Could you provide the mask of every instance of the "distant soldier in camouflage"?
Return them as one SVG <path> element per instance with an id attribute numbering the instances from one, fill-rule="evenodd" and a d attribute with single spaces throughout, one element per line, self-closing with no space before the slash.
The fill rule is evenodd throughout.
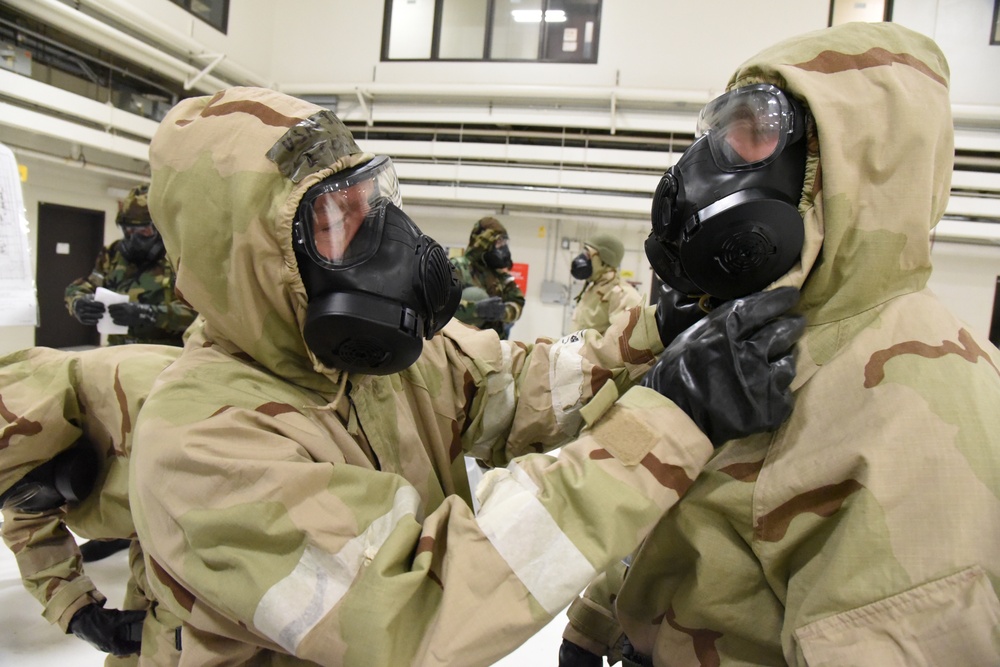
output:
<path id="1" fill-rule="evenodd" d="M 682 495 L 713 449 L 703 430 L 726 418 L 712 402 L 695 411 L 692 398 L 717 387 L 697 363 L 671 394 L 635 385 L 651 367 L 657 377 L 691 365 L 690 355 L 717 355 L 719 374 L 734 378 L 750 360 L 767 374 L 740 388 L 742 396 L 779 398 L 791 382 L 791 340 L 763 342 L 758 335 L 795 319 L 766 323 L 794 304 L 795 289 L 767 298 L 733 328 L 711 315 L 683 335 L 685 345 L 664 350 L 654 307 L 635 308 L 601 335 L 591 329 L 557 341 L 517 344 L 451 320 L 462 291 L 444 249 L 422 233 L 403 211 L 395 172 L 388 157 L 362 153 L 337 116 L 319 106 L 262 88 L 229 88 L 214 96 L 184 99 L 165 117 L 151 143 L 150 208 L 178 268 L 177 285 L 203 318 L 177 361 L 160 375 L 137 420 L 130 478 L 132 510 L 157 599 L 182 619 L 182 660 L 189 665 L 490 665 L 541 628 L 600 571 L 635 548 L 649 526 Z M 477 491 L 481 510 L 475 515 L 463 453 L 492 466 Z M 740 434 L 778 426 L 787 409 L 766 419 L 737 420 Z M 750 340 L 769 351 L 774 363 L 740 347 Z M 565 444 L 558 459 L 537 452 Z M 726 391 L 718 403 L 732 409 Z"/>
<path id="2" fill-rule="evenodd" d="M 108 311 L 114 323 L 129 328 L 128 334 L 109 334 L 108 345 L 136 343 L 163 344 L 181 346 L 183 333 L 196 317 L 196 312 L 182 300 L 175 290 L 175 274 L 164 251 L 163 243 L 148 211 L 147 202 L 148 184 L 142 184 L 132 189 L 120 205 L 117 221 L 124 237 L 101 250 L 91 275 L 76 280 L 66 288 L 65 301 L 70 314 L 84 325 L 96 325 L 105 311 L 105 305 L 93 299 L 98 286 L 130 297 L 130 302 L 110 305 Z"/>
<path id="3" fill-rule="evenodd" d="M 572 261 L 571 273 L 575 279 L 585 281 L 584 287 L 576 298 L 572 321 L 574 330 L 592 328 L 602 332 L 606 331 L 614 317 L 627 310 L 643 303 L 643 296 L 627 281 L 620 275 L 619 270 L 624 253 L 624 246 L 621 240 L 609 234 L 598 234 L 584 242 L 584 251 Z"/>
<path id="4" fill-rule="evenodd" d="M 739 67 L 723 96 L 706 107 L 699 121 L 701 136 L 665 175 L 654 199 L 654 233 L 646 251 L 663 281 L 690 294 L 730 295 L 739 286 L 726 275 L 755 279 L 757 270 L 790 251 L 790 266 L 775 284 L 802 286 L 799 309 L 809 323 L 800 345 L 793 414 L 777 432 L 738 439 L 721 447 L 678 505 L 660 521 L 635 555 L 620 589 L 573 606 L 563 649 L 588 648 L 590 655 L 560 662 L 564 667 L 600 663 L 599 653 L 625 654 L 624 665 L 999 665 L 1000 654 L 1000 353 L 983 337 L 972 333 L 926 286 L 932 269 L 930 233 L 947 208 L 954 155 L 948 64 L 931 39 L 892 23 L 853 23 L 789 39 L 763 51 Z M 693 198 L 707 237 L 684 236 Z M 737 207 L 750 204 L 757 212 L 749 225 Z M 733 259 L 745 268 L 728 275 L 722 262 Z M 731 256 L 712 250 L 726 246 L 740 250 Z M 733 197 L 733 187 L 753 188 Z"/>
<path id="5" fill-rule="evenodd" d="M 0 359 L 0 503 L 3 513 L 3 540 L 15 554 L 24 586 L 44 607 L 43 618 L 110 654 L 106 666 L 137 665 L 140 646 L 144 665 L 176 665 L 180 655 L 174 645 L 179 622 L 156 604 L 146 583 L 146 574 L 129 507 L 127 478 L 134 420 L 156 376 L 181 353 L 176 347 L 136 345 L 70 352 L 41 347 L 18 352 Z M 105 608 L 106 598 L 85 574 L 79 549 L 71 532 L 91 540 L 129 539 L 131 575 L 122 610 Z"/>
<path id="6" fill-rule="evenodd" d="M 465 254 L 452 260 L 463 288 L 475 287 L 485 291 L 487 298 L 478 298 L 478 292 L 471 291 L 462 299 L 455 316 L 459 320 L 482 329 L 494 329 L 502 339 L 507 339 L 510 328 L 521 316 L 525 301 L 524 294 L 509 271 L 512 266 L 508 235 L 504 226 L 495 217 L 484 217 L 473 226 Z"/>

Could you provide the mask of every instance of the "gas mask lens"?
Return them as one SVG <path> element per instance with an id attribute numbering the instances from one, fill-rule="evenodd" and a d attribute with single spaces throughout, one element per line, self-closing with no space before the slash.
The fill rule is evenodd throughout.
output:
<path id="1" fill-rule="evenodd" d="M 157 232 L 154 226 L 151 224 L 139 225 L 120 225 L 125 238 L 137 237 L 144 238 L 150 238 L 156 235 Z"/>
<path id="2" fill-rule="evenodd" d="M 308 190 L 299 207 L 295 226 L 297 242 L 303 244 L 308 255 L 320 266 L 333 269 L 351 266 L 369 259 L 377 250 L 385 219 L 385 209 L 388 204 L 401 205 L 398 183 L 393 165 L 388 157 L 380 156 L 361 166 L 334 174 Z"/>
<path id="3" fill-rule="evenodd" d="M 701 112 L 697 124 L 697 136 L 705 136 L 709 144 L 713 158 L 718 168 L 724 171 L 738 171 L 742 169 L 755 169 L 767 165 L 782 151 L 794 132 L 801 131 L 796 127 L 792 105 L 780 89 L 770 84 L 759 84 L 735 89 L 710 102 Z"/>

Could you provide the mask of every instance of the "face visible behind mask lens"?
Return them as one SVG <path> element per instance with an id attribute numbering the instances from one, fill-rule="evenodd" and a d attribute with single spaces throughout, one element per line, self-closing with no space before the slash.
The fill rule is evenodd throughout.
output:
<path id="1" fill-rule="evenodd" d="M 759 291 L 788 272 L 797 261 L 805 235 L 798 209 L 805 173 L 805 112 L 799 103 L 773 85 L 762 84 L 736 89 L 707 105 L 699 119 L 699 137 L 664 175 L 654 195 L 652 211 L 653 229 L 645 244 L 647 257 L 658 276 L 668 285 L 688 295 L 707 294 L 724 301 Z"/>
<path id="2" fill-rule="evenodd" d="M 458 278 L 443 248 L 423 233 L 399 207 L 398 185 L 390 159 L 380 156 L 367 164 L 337 173 L 311 188 L 300 203 L 294 227 L 296 253 L 309 300 L 304 335 L 306 343 L 323 365 L 345 371 L 379 375 L 397 372 L 411 365 L 420 355 L 423 339 L 432 337 L 453 315 L 462 297 Z"/>

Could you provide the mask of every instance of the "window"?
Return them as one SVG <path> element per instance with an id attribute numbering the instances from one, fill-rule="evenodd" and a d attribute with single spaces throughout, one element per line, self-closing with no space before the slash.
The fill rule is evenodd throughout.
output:
<path id="1" fill-rule="evenodd" d="M 204 21 L 217 29 L 223 33 L 227 33 L 228 19 L 229 0 L 170 0 L 175 4 L 183 8 L 196 17 Z"/>
<path id="2" fill-rule="evenodd" d="M 601 0 L 386 0 L 382 60 L 467 60 L 596 63 Z"/>
<path id="3" fill-rule="evenodd" d="M 995 45 L 1000 44 L 1000 0 L 995 0 L 990 44 Z"/>

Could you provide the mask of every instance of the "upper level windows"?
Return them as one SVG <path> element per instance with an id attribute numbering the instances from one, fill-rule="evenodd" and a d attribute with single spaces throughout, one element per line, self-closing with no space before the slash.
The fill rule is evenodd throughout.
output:
<path id="1" fill-rule="evenodd" d="M 170 0 L 175 4 L 183 8 L 193 15 L 219 30 L 223 33 L 227 33 L 228 22 L 229 0 Z"/>
<path id="2" fill-rule="evenodd" d="M 381 60 L 470 60 L 593 63 L 597 61 L 601 0 L 386 0 Z"/>

